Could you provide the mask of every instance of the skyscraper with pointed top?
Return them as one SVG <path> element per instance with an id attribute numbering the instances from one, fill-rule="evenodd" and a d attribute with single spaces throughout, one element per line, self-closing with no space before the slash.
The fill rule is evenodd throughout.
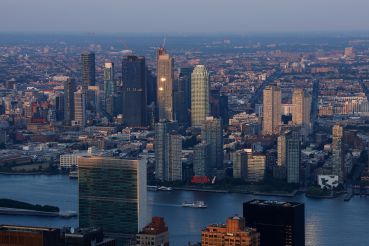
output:
<path id="1" fill-rule="evenodd" d="M 173 61 L 172 57 L 168 54 L 164 48 L 159 48 L 157 55 L 157 102 L 158 120 L 173 120 L 174 115 L 173 112 L 173 80 L 174 76 L 173 69 Z"/>

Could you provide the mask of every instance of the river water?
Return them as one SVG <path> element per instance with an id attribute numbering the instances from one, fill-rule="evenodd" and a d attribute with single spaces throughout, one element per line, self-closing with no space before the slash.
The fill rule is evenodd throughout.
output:
<path id="1" fill-rule="evenodd" d="M 293 198 L 285 198 L 269 196 L 255 196 L 244 194 L 195 192 L 187 191 L 160 191 L 156 192 L 148 192 L 149 213 L 154 216 L 163 216 L 169 228 L 171 245 L 179 246 L 186 245 L 189 241 L 193 242 L 200 241 L 201 229 L 209 224 L 225 222 L 226 218 L 235 214 L 242 215 L 242 203 L 255 198 L 305 202 L 306 228 L 306 245 L 313 246 L 323 246 L 328 245 L 341 246 L 365 246 L 369 245 L 369 198 L 363 197 L 354 197 L 350 202 L 344 202 L 342 198 L 320 200 L 307 198 L 303 195 L 299 195 Z M 66 176 L 58 175 L 54 176 L 38 175 L 0 175 L 0 198 L 8 198 L 33 203 L 54 205 L 59 207 L 63 211 L 69 210 L 78 211 L 78 180 L 71 180 Z M 0 215 L 0 224 L 12 224 L 57 227 L 69 226 L 78 227 L 78 219 L 51 218 L 23 216 Z M 208 205 L 208 209 L 198 209 L 184 208 L 180 206 L 183 201 L 203 200 Z"/>

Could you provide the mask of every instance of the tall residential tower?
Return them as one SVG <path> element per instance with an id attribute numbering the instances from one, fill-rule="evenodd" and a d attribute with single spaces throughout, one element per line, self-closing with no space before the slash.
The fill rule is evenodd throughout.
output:
<path id="1" fill-rule="evenodd" d="M 263 120 L 262 131 L 264 135 L 270 135 L 277 134 L 279 133 L 279 129 L 281 122 L 281 92 L 280 88 L 274 85 L 270 86 L 268 86 L 264 89 L 263 94 Z"/>
<path id="2" fill-rule="evenodd" d="M 202 123 L 210 113 L 209 96 L 210 91 L 209 76 L 208 72 L 204 65 L 197 65 L 194 69 L 192 73 L 191 80 L 191 120 L 192 126 L 197 127 L 201 126 Z"/>

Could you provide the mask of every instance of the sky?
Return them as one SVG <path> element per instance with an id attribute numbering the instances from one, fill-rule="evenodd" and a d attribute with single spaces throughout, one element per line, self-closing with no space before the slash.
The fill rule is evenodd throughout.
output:
<path id="1" fill-rule="evenodd" d="M 238 33 L 261 32 L 282 32 L 369 31 L 369 0 L 363 0 L 0 0 L 0 32 L 75 32 L 80 33 L 93 32 L 122 33 L 126 32 L 145 33 L 149 32 L 160 33 L 201 33 L 234 32 Z"/>

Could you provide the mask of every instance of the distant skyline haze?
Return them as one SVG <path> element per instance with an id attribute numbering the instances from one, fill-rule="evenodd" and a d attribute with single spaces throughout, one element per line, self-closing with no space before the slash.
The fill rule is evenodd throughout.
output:
<path id="1" fill-rule="evenodd" d="M 368 31 L 369 15 L 367 14 L 369 7 L 369 0 L 277 0 L 188 0 L 184 1 L 172 0 L 136 0 L 132 1 L 124 0 L 108 0 L 104 1 L 90 0 L 65 0 L 61 1 L 51 0 L 0 0 L 0 32 L 96 32 L 101 33 L 132 32 L 139 33 L 148 32 L 167 33 L 234 32 L 240 33 L 255 32 L 309 32 L 332 31 Z"/>

